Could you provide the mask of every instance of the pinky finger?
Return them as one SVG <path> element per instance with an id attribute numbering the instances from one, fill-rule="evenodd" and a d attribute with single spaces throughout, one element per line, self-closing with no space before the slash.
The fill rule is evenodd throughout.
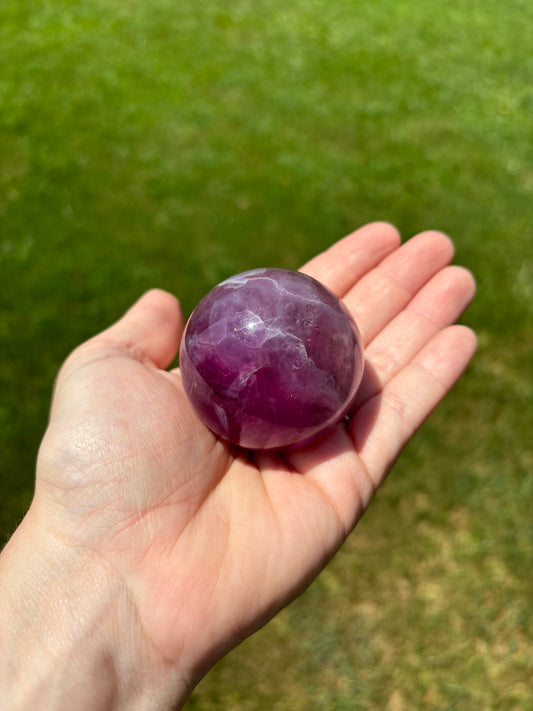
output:
<path id="1" fill-rule="evenodd" d="M 465 326 L 453 325 L 440 331 L 384 388 L 361 407 L 351 421 L 350 427 L 354 445 L 376 488 L 380 485 L 406 444 L 463 373 L 476 351 L 476 338 L 474 333 Z"/>

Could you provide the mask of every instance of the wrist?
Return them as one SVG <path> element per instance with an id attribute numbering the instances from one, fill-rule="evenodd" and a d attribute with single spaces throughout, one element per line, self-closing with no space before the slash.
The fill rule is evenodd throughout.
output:
<path id="1" fill-rule="evenodd" d="M 60 711 L 74 708 L 78 711 L 140 711 L 165 710 L 184 702 L 188 695 L 187 687 L 177 670 L 160 659 L 155 651 L 149 649 L 138 623 L 135 607 L 122 580 L 95 554 L 78 548 L 56 538 L 37 524 L 31 510 L 0 556 L 0 695 L 5 711 L 24 711 L 38 708 L 44 711 Z"/>

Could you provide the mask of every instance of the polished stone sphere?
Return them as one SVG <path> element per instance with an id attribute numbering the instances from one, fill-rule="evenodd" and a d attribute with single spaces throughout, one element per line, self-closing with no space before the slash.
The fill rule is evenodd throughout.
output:
<path id="1" fill-rule="evenodd" d="M 362 377 L 363 365 L 363 350 L 357 325 L 340 300 L 316 280 L 302 273 L 283 269 L 261 268 L 238 274 L 222 282 L 206 295 L 193 312 L 186 326 L 180 349 L 180 369 L 185 390 L 199 416 L 214 433 L 233 443 L 249 449 L 280 450 L 308 442 L 328 430 L 346 416 Z"/>

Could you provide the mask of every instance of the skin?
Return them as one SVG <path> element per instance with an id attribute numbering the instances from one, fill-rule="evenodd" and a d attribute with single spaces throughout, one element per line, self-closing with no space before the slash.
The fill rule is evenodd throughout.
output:
<path id="1" fill-rule="evenodd" d="M 282 454 L 246 452 L 220 441 L 198 420 L 184 393 L 178 369 L 168 370 L 177 353 L 184 322 L 176 297 L 157 289 L 146 293 L 119 322 L 75 350 L 67 359 L 57 378 L 49 424 L 38 456 L 35 495 L 27 515 L 0 556 L 0 693 L 5 709 L 154 710 L 180 708 L 203 675 L 221 656 L 258 628 L 304 589 L 328 562 L 356 524 L 408 440 L 461 375 L 475 352 L 475 336 L 468 328 L 454 324 L 475 295 L 471 273 L 451 264 L 454 246 L 444 234 L 429 231 L 418 235 L 401 245 L 397 231 L 386 223 L 374 223 L 355 231 L 302 268 L 342 297 L 361 328 L 366 356 L 365 373 L 351 420 L 311 445 Z"/>

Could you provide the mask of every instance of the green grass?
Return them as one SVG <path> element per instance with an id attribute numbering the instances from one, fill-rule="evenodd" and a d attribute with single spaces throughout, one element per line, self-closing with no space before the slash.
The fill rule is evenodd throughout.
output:
<path id="1" fill-rule="evenodd" d="M 0 472 L 0 529 L 5 540 L 31 499 L 35 456 L 44 429 L 55 372 L 70 349 L 111 322 L 145 289 L 157 285 L 179 294 L 187 313 L 211 286 L 231 273 L 259 265 L 294 267 L 358 225 L 377 218 L 394 222 L 406 237 L 429 226 L 444 230 L 455 239 L 458 260 L 475 272 L 480 292 L 465 320 L 479 332 L 480 350 L 466 377 L 413 441 L 355 534 L 315 584 L 272 623 L 220 663 L 197 689 L 188 709 L 278 710 L 533 709 L 529 678 L 533 662 L 533 542 L 532 361 L 533 114 L 532 5 L 524 0 L 431 2 L 324 0 L 205 2 L 90 0 L 4 0 L 0 7 Z"/>

